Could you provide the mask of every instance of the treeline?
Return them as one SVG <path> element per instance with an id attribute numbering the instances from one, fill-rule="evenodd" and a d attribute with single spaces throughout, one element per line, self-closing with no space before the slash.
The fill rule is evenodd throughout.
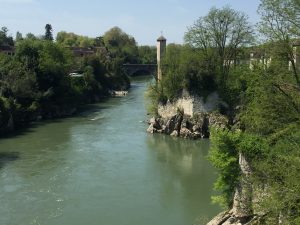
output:
<path id="1" fill-rule="evenodd" d="M 78 106 L 82 104 L 96 102 L 108 96 L 111 90 L 124 90 L 129 88 L 130 84 L 130 80 L 123 69 L 122 65 L 126 63 L 132 63 L 140 61 L 139 48 L 133 37 L 130 36 L 118 28 L 113 28 L 105 33 L 102 38 L 88 38 L 70 33 L 62 32 L 58 33 L 56 41 L 53 41 L 51 24 L 47 24 L 45 28 L 45 35 L 38 37 L 32 34 L 27 34 L 25 38 L 18 31 L 15 40 L 8 35 L 8 29 L 4 27 L 0 32 L 0 47 L 12 46 L 14 55 L 8 55 L 0 53 L 0 134 L 2 135 L 21 127 L 26 126 L 29 122 L 41 119 L 54 118 L 66 116 L 73 114 Z M 75 57 L 70 47 L 89 47 L 94 48 L 95 54 L 87 55 L 83 57 Z M 77 76 L 70 76 L 71 72 Z M 87 46 L 87 41 L 92 44 Z"/>
<path id="2" fill-rule="evenodd" d="M 64 31 L 58 33 L 56 39 L 57 42 L 66 47 L 81 47 L 86 48 L 105 47 L 110 53 L 113 58 L 117 58 L 124 62 L 133 64 L 138 63 L 143 63 L 147 64 L 156 63 L 156 48 L 153 46 L 137 46 L 135 39 L 125 33 L 118 27 L 114 27 L 107 32 L 102 36 L 94 38 L 89 38 L 91 37 L 77 35 L 73 33 L 68 33 Z"/>
<path id="3" fill-rule="evenodd" d="M 253 212 L 248 219 L 256 213 L 261 215 L 260 224 L 300 224 L 300 163 L 300 95 L 299 64 L 298 60 L 300 48 L 300 3 L 296 0 L 262 0 L 258 10 L 261 20 L 255 33 L 245 14 L 227 7 L 219 9 L 212 8 L 207 16 L 201 17 L 189 28 L 185 35 L 185 45 L 169 45 L 167 49 L 162 82 L 151 86 L 151 96 L 154 103 L 162 102 L 179 96 L 183 89 L 203 96 L 212 91 L 217 90 L 225 103 L 219 110 L 231 119 L 231 127 L 227 129 L 211 129 L 211 136 L 212 146 L 209 157 L 214 166 L 219 170 L 219 177 L 214 186 L 222 193 L 213 199 L 229 210 L 233 206 L 234 194 L 237 187 L 243 184 L 239 161 L 240 153 L 244 156 L 249 163 L 252 171 L 250 179 L 252 186 L 258 189 L 260 196 L 251 195 L 247 207 L 248 212 Z M 249 65 L 250 52 L 258 59 Z M 257 39 L 264 39 L 263 43 L 257 44 Z"/>

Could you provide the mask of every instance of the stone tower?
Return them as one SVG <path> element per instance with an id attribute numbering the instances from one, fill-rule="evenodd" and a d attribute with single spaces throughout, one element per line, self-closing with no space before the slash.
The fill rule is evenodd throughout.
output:
<path id="1" fill-rule="evenodd" d="M 162 77 L 162 73 L 161 62 L 165 53 L 166 49 L 166 43 L 167 39 L 162 36 L 160 36 L 157 40 L 157 81 L 161 81 Z"/>

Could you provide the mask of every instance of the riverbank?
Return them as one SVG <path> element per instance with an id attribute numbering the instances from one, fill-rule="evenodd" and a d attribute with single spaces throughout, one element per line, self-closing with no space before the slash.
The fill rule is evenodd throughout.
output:
<path id="1" fill-rule="evenodd" d="M 126 224 L 136 224 L 151 225 L 155 224 L 174 225 L 196 224 L 197 218 L 209 218 L 219 213 L 221 209 L 216 205 L 210 204 L 210 197 L 213 193 L 213 183 L 216 178 L 216 171 L 206 159 L 209 146 L 209 140 L 201 140 L 191 141 L 183 139 L 175 139 L 165 135 L 150 135 L 145 132 L 146 125 L 142 122 L 147 117 L 144 95 L 148 82 L 153 78 L 149 76 L 134 78 L 128 95 L 121 98 L 110 98 L 103 102 L 89 105 L 82 111 L 70 118 L 38 123 L 42 125 L 32 126 L 20 135 L 2 139 L 0 145 L 0 196 L 3 207 L 0 207 L 0 224 L 16 224 L 20 225 L 37 224 L 58 225 L 56 224 L 73 225 L 92 224 L 99 223 L 107 225 Z"/>
<path id="2" fill-rule="evenodd" d="M 0 138 L 8 135 L 12 135 L 16 132 L 20 130 L 25 129 L 35 122 L 45 121 L 49 120 L 60 119 L 70 117 L 77 115 L 80 111 L 80 109 L 89 104 L 94 104 L 106 101 L 110 98 L 119 97 L 123 97 L 127 95 L 130 88 L 130 83 L 120 91 L 109 91 L 105 94 L 89 96 L 89 98 L 85 98 L 84 102 L 80 101 L 74 102 L 73 104 L 53 105 L 45 109 L 36 110 L 28 115 L 21 121 L 17 120 L 13 115 L 18 116 L 21 112 L 16 112 L 6 111 L 6 117 L 0 117 Z M 4 112 L 0 110 L 0 114 Z"/>

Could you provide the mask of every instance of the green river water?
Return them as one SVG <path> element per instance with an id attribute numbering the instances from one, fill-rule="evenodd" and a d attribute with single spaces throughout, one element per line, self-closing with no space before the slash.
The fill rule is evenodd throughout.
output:
<path id="1" fill-rule="evenodd" d="M 208 140 L 193 141 L 173 138 L 162 135 L 153 135 L 146 133 L 147 124 L 141 122 L 147 118 L 145 106 L 144 93 L 150 78 L 145 77 L 132 80 L 132 88 L 127 96 L 122 98 L 114 98 L 102 103 L 87 107 L 85 111 L 72 118 L 35 124 L 30 128 L 21 133 L 9 138 L 0 139 L 0 225 L 181 225 L 191 225 L 200 220 L 216 215 L 221 210 L 216 206 L 211 204 L 210 198 L 213 193 L 213 183 L 216 177 L 216 172 L 205 158 L 210 144 Z"/>

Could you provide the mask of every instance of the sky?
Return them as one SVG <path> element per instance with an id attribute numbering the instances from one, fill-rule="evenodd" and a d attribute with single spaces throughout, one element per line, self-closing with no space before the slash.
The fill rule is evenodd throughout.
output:
<path id="1" fill-rule="evenodd" d="M 256 11 L 261 0 L 0 0 L 0 27 L 5 26 L 9 29 L 9 32 L 14 38 L 17 31 L 21 32 L 24 35 L 30 32 L 36 35 L 41 35 L 45 32 L 44 28 L 47 23 L 52 25 L 55 37 L 57 32 L 62 31 L 73 32 L 77 34 L 93 37 L 100 36 L 114 26 L 118 26 L 126 33 L 134 37 L 139 45 L 155 45 L 157 37 L 162 33 L 167 39 L 169 43 L 183 43 L 183 38 L 188 26 L 191 26 L 199 17 L 207 15 L 210 8 L 215 7 L 220 8 L 227 5 L 236 10 L 244 12 L 248 15 L 251 23 L 254 24 L 260 21 Z"/>

